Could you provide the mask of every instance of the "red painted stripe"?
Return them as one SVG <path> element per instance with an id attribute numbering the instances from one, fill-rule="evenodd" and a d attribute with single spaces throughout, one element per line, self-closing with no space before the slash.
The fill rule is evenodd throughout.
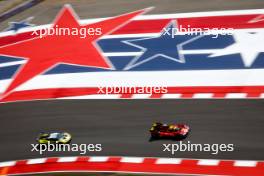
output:
<path id="1" fill-rule="evenodd" d="M 261 93 L 257 93 L 253 92 L 254 93 L 249 93 L 247 94 L 247 98 L 255 98 L 260 97 Z"/>
<path id="2" fill-rule="evenodd" d="M 213 96 L 213 98 L 224 98 L 226 95 L 226 93 L 215 93 Z"/>
<path id="3" fill-rule="evenodd" d="M 224 16 L 204 17 L 184 18 L 178 19 L 178 24 L 184 26 L 184 27 L 188 27 L 188 25 L 191 25 L 191 27 L 200 28 L 211 28 L 209 29 L 216 28 L 232 28 L 236 29 L 253 28 L 263 28 L 264 26 L 264 21 L 260 21 L 255 23 L 247 23 L 251 20 L 255 18 L 260 15 L 239 15 L 235 16 Z"/>
<path id="4" fill-rule="evenodd" d="M 27 161 L 28 160 L 21 160 L 16 162 L 16 166 L 25 165 Z"/>
<path id="5" fill-rule="evenodd" d="M 78 157 L 77 160 L 77 162 L 87 162 L 89 159 L 89 157 Z"/>
<path id="6" fill-rule="evenodd" d="M 78 96 L 86 95 L 95 94 L 99 91 L 99 88 L 58 88 L 54 89 L 40 89 L 20 91 L 14 92 L 7 96 L 3 98 L 0 102 L 20 101 L 29 100 L 59 98 L 63 97 Z M 168 87 L 168 91 L 167 94 L 171 94 L 178 93 L 182 94 L 181 98 L 192 98 L 195 93 L 215 93 L 214 98 L 220 98 L 224 97 L 227 93 L 249 93 L 249 95 L 259 95 L 264 92 L 264 86 L 199 86 L 195 87 Z M 132 96 L 126 95 L 121 96 L 124 98 L 130 98 Z M 157 97 L 160 95 L 152 95 Z"/>
<path id="7" fill-rule="evenodd" d="M 168 93 L 180 93 L 185 94 L 204 93 L 217 93 L 215 94 L 221 93 L 219 94 L 228 93 L 259 93 L 259 94 L 264 92 L 264 86 L 196 86 L 194 87 L 168 87 Z"/>
<path id="8" fill-rule="evenodd" d="M 122 94 L 120 98 L 132 98 L 133 94 Z"/>
<path id="9" fill-rule="evenodd" d="M 157 98 L 155 99 L 160 98 L 161 98 L 163 94 L 153 94 L 149 97 L 152 98 Z"/>
<path id="10" fill-rule="evenodd" d="M 184 93 L 179 97 L 182 98 L 191 98 L 195 95 L 192 93 Z"/>
<path id="11" fill-rule="evenodd" d="M 37 37 L 37 35 L 35 33 L 31 32 L 26 32 L 17 34 L 13 35 L 10 35 L 2 37 L 0 37 L 0 46 L 2 46 L 13 43 L 25 40 L 35 38 L 33 37 Z M 38 31 L 40 31 L 39 29 Z"/>
<path id="12" fill-rule="evenodd" d="M 182 28 L 199 28 L 203 29 L 207 28 L 211 29 L 216 28 L 220 29 L 223 28 L 227 29 L 228 28 L 238 29 L 253 28 L 263 28 L 264 26 L 264 21 L 260 21 L 255 23 L 249 23 L 247 22 L 257 17 L 259 14 L 256 15 L 245 15 L 229 16 L 225 16 L 203 17 L 182 18 L 174 19 L 165 19 L 147 20 L 133 21 L 113 33 L 114 34 L 126 34 L 147 33 L 155 33 L 159 32 L 172 20 L 177 20 L 177 22 L 178 26 L 182 25 Z"/>
<path id="13" fill-rule="evenodd" d="M 113 34 L 130 34 L 147 33 L 159 33 L 172 19 L 161 19 L 163 20 L 158 19 L 156 20 L 146 20 L 136 21 L 132 21 L 126 25 L 112 33 Z"/>
<path id="14" fill-rule="evenodd" d="M 46 163 L 54 163 L 58 161 L 58 158 L 52 157 L 53 158 L 48 158 L 46 161 Z"/>

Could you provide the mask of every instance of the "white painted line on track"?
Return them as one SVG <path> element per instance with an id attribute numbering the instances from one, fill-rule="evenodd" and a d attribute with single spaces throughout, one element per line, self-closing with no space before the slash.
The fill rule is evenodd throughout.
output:
<path id="1" fill-rule="evenodd" d="M 58 162 L 75 162 L 76 161 L 78 157 L 60 157 L 58 160 Z"/>
<path id="2" fill-rule="evenodd" d="M 143 163 L 144 159 L 145 158 L 135 157 L 122 157 L 122 160 L 121 158 L 120 162 L 125 163 Z"/>
<path id="3" fill-rule="evenodd" d="M 256 161 L 244 161 L 240 160 L 242 161 L 236 161 L 234 162 L 234 166 L 239 167 L 256 167 L 257 163 Z"/>
<path id="4" fill-rule="evenodd" d="M 27 164 L 38 164 L 45 163 L 47 159 L 48 158 L 39 158 L 35 159 L 29 159 L 27 162 Z"/>
<path id="5" fill-rule="evenodd" d="M 171 158 L 159 158 L 158 160 L 157 158 L 156 164 L 181 164 L 182 160 L 183 159 Z"/>
<path id="6" fill-rule="evenodd" d="M 91 162 L 104 162 L 108 161 L 109 157 L 106 157 L 99 156 L 95 157 L 90 157 L 88 161 Z"/>
<path id="7" fill-rule="evenodd" d="M 197 165 L 213 166 L 217 166 L 218 165 L 220 161 L 218 160 L 204 159 L 202 159 L 198 161 Z"/>

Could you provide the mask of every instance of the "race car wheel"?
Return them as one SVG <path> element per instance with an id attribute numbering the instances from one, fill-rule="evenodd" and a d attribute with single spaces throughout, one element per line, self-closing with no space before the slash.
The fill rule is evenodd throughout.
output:
<path id="1" fill-rule="evenodd" d="M 187 132 L 185 135 L 179 135 L 179 139 L 182 140 L 186 138 L 187 138 L 188 134 Z"/>
<path id="2" fill-rule="evenodd" d="M 152 133 L 151 136 L 153 138 L 158 138 L 160 136 L 156 133 Z"/>

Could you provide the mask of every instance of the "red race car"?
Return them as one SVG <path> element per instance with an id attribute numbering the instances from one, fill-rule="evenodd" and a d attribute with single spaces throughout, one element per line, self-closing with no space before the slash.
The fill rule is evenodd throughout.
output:
<path id="1" fill-rule="evenodd" d="M 186 138 L 190 131 L 190 127 L 184 124 L 163 124 L 159 122 L 158 123 L 154 123 L 149 131 L 150 131 L 151 135 L 151 140 L 160 138 L 164 138 L 179 139 L 179 140 L 184 139 Z"/>

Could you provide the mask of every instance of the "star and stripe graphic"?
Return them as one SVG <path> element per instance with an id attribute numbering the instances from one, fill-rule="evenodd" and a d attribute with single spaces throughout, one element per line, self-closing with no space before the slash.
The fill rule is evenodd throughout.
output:
<path id="1" fill-rule="evenodd" d="M 60 27 L 65 28 L 102 28 L 102 34 L 80 38 L 80 36 L 62 36 L 54 35 L 41 37 L 32 34 L 33 30 L 44 30 L 39 27 L 33 27 L 31 31 L 21 31 L 13 35 L 0 34 L 0 89 L 2 102 L 24 100 L 45 99 L 82 96 L 96 93 L 99 87 L 105 87 L 118 86 L 123 87 L 168 86 L 168 93 L 215 93 L 219 95 L 227 92 L 240 93 L 248 93 L 253 97 L 260 97 L 264 91 L 264 49 L 263 44 L 264 38 L 262 14 L 263 10 L 232 12 L 228 13 L 212 12 L 192 14 L 154 15 L 144 15 L 150 8 L 141 10 L 110 18 L 87 20 L 80 20 L 70 6 L 66 5 L 48 28 Z M 191 35 L 184 35 L 177 32 L 173 37 L 165 34 L 180 25 L 186 28 L 190 26 L 203 29 L 228 28 L 234 28 L 233 35 L 220 35 L 216 37 L 201 34 Z"/>

